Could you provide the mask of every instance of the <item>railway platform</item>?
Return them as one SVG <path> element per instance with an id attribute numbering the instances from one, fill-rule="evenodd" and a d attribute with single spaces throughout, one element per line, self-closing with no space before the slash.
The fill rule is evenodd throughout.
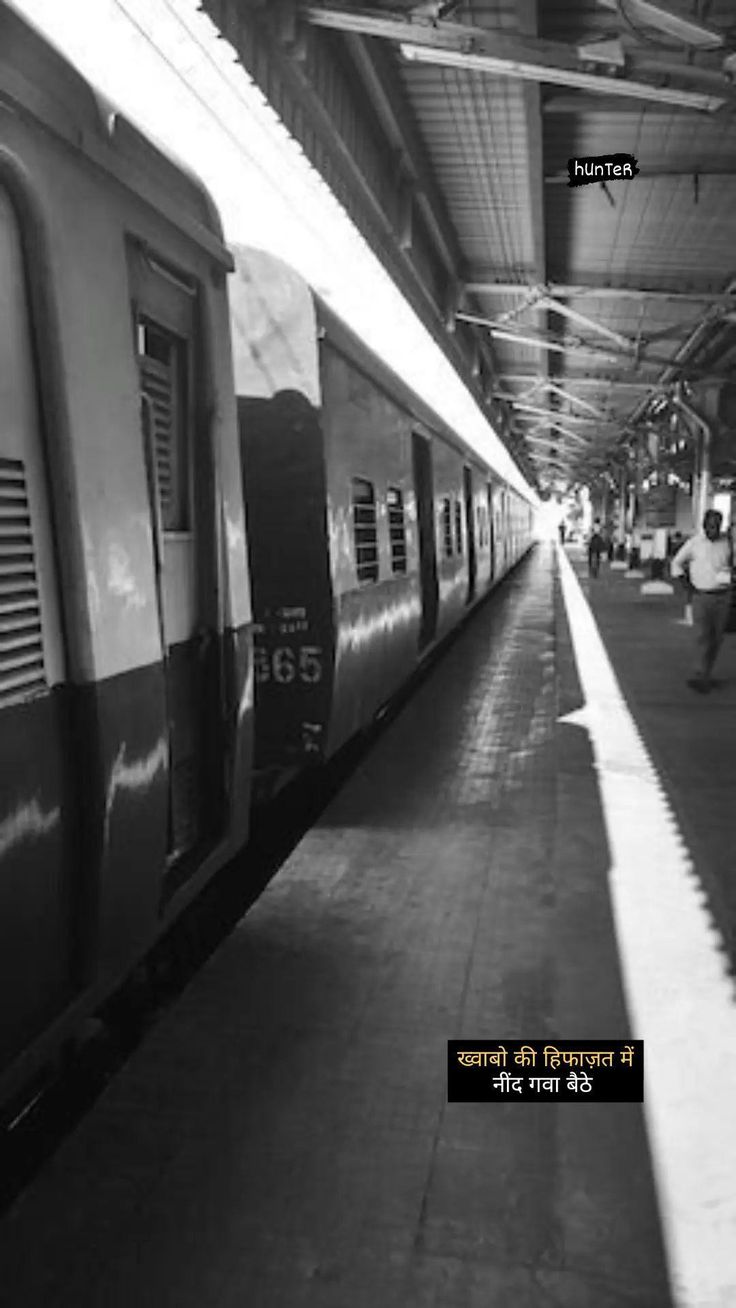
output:
<path id="1" fill-rule="evenodd" d="M 646 600 L 633 582 L 604 568 L 596 580 L 583 577 L 583 553 L 539 545 L 467 624 L 237 928 L 112 1082 L 94 1109 L 0 1221 L 0 1281 L 5 1308 L 243 1308 L 548 1308 L 720 1308 L 728 1303 L 728 1206 L 719 1169 L 731 1166 L 734 1141 L 723 1138 L 720 1159 L 709 1158 L 720 1102 L 694 1106 L 664 1055 L 679 1039 L 708 1041 L 710 1016 L 694 1033 L 688 1023 L 705 1012 L 717 1021 L 734 1006 L 727 965 L 736 901 L 728 872 L 736 835 L 736 807 L 729 799 L 736 744 L 727 723 L 736 698 L 736 636 L 722 654 L 722 687 L 706 699 L 687 690 L 690 639 L 677 598 Z M 648 1070 L 644 1103 L 447 1103 L 447 1039 L 625 1039 L 643 1036 Z M 586 595 L 611 660 L 593 671 L 600 656 Z M 657 854 L 669 839 L 683 854 L 683 870 Z M 637 758 L 623 759 L 629 709 Z M 631 818 L 659 798 L 665 816 Z M 682 945 L 675 935 L 692 914 L 696 924 Z M 730 1067 L 720 1063 L 723 1096 L 730 1097 Z M 634 872 L 641 893 L 630 908 Z"/>

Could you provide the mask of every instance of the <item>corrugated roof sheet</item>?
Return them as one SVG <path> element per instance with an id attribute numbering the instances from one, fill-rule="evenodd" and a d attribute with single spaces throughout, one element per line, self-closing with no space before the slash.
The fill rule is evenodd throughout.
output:
<path id="1" fill-rule="evenodd" d="M 678 291 L 720 291 L 727 283 L 736 261 L 736 115 L 728 110 L 716 116 L 550 86 L 542 87 L 542 117 L 535 122 L 519 78 L 407 63 L 396 55 L 402 83 L 458 236 L 469 281 L 533 284 L 530 274 L 540 253 L 534 249 L 534 208 L 540 193 L 530 172 L 529 155 L 533 133 L 542 133 L 543 187 L 546 281 L 569 286 L 585 283 Z M 708 303 L 634 295 L 617 297 L 566 296 L 568 308 L 592 320 L 590 325 L 532 308 L 514 317 L 521 297 L 478 292 L 471 307 L 495 322 L 511 314 L 505 326 L 533 337 L 546 327 L 553 341 L 579 341 L 564 354 L 495 338 L 502 393 L 517 393 L 530 383 L 511 379 L 531 373 L 575 390 L 577 377 L 587 381 L 576 393 L 622 424 L 642 393 L 633 383 L 654 382 L 705 312 Z M 565 43 L 620 33 L 628 49 L 654 66 L 669 65 L 660 82 L 683 68 L 691 78 L 691 63 L 717 71 L 722 63 L 722 52 L 698 53 L 693 62 L 672 40 L 635 32 L 615 14 L 588 0 L 575 4 L 546 0 L 538 6 L 541 37 Z M 571 189 L 557 180 L 571 157 L 634 154 L 642 174 L 633 180 Z M 451 19 L 491 30 L 518 31 L 529 7 L 503 0 L 466 0 Z M 734 22 L 733 4 L 717 0 L 708 7 L 708 22 L 722 29 Z M 616 345 L 595 326 L 619 333 L 629 344 Z M 692 5 L 668 0 L 671 8 L 692 18 Z M 548 406 L 571 414 L 573 407 L 557 396 Z M 520 431 L 535 420 L 516 413 Z M 603 428 L 600 440 L 612 441 L 614 429 Z M 568 451 L 565 457 L 571 469 L 581 461 Z M 538 449 L 535 457 L 541 470 L 546 456 Z"/>

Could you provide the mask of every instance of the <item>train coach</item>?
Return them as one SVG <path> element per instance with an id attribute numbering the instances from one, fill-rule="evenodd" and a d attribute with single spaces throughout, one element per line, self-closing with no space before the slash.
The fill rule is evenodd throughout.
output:
<path id="1" fill-rule="evenodd" d="M 0 5 L 0 412 L 0 992 L 5 998 L 0 1019 L 0 1097 L 120 980 L 207 877 L 247 839 L 252 747 L 252 654 L 250 597 L 230 342 L 227 274 L 233 264 L 206 190 L 97 97 L 75 70 L 6 4 Z"/>
<path id="2" fill-rule="evenodd" d="M 234 361 L 253 594 L 256 690 L 256 767 L 260 776 L 280 777 L 291 767 L 328 758 L 372 719 L 415 671 L 421 661 L 530 547 L 534 526 L 533 508 L 504 482 L 357 339 L 293 271 L 266 253 L 234 248 L 235 270 L 230 282 Z"/>
<path id="3" fill-rule="evenodd" d="M 6 4 L 0 2 L 0 403 L 0 991 L 0 1103 L 8 1099 L 122 980 L 202 887 L 247 842 L 256 726 L 258 770 L 268 777 L 329 755 L 372 718 L 426 655 L 517 559 L 530 542 L 532 511 L 357 342 L 283 265 L 248 252 L 227 250 L 214 206 L 203 187 L 100 99 L 70 65 Z"/>

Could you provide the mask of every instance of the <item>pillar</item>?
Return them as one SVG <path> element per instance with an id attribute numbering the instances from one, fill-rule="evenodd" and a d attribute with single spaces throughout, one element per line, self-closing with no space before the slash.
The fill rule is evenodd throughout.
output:
<path id="1" fill-rule="evenodd" d="M 711 474 L 711 431 L 704 424 L 699 434 L 698 447 L 697 474 L 694 478 L 693 491 L 693 523 L 695 531 L 700 530 L 704 515 L 711 502 L 712 479 Z"/>
<path id="2" fill-rule="evenodd" d="M 615 557 L 612 567 L 625 568 L 626 548 L 625 550 L 626 527 L 627 481 L 627 468 L 621 467 L 619 475 L 618 504 Z"/>

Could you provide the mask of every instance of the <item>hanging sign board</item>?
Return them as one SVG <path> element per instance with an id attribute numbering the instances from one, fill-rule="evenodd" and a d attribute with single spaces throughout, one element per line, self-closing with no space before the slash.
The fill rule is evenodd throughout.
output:
<path id="1" fill-rule="evenodd" d="M 667 527 L 674 527 L 676 520 L 676 486 L 662 483 L 651 488 L 641 495 L 642 525 L 650 528 Z"/>

